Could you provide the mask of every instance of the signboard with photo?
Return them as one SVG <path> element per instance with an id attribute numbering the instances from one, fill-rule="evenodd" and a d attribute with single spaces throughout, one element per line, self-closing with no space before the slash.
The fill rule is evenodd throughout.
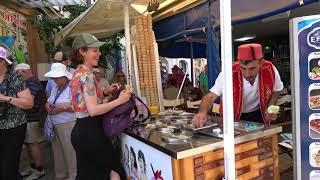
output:
<path id="1" fill-rule="evenodd" d="M 0 44 L 5 46 L 9 49 L 10 49 L 14 59 L 17 63 L 26 63 L 27 59 L 26 60 L 27 54 L 27 20 L 25 16 L 21 14 L 3 6 L 0 6 Z"/>
<path id="2" fill-rule="evenodd" d="M 293 108 L 293 117 L 295 127 L 293 128 L 295 140 L 294 141 L 295 158 L 294 162 L 295 168 L 295 176 L 297 180 L 304 180 L 308 177 L 311 179 L 319 179 L 320 157 L 320 18 L 319 14 L 314 16 L 310 16 L 295 18 L 290 21 L 291 53 L 293 77 L 291 83 L 293 87 L 293 100 L 294 104 Z"/>
<path id="3" fill-rule="evenodd" d="M 121 136 L 122 159 L 122 163 L 128 177 L 129 177 L 133 180 L 173 180 L 172 170 L 171 157 L 158 150 L 127 135 L 123 133 Z"/>

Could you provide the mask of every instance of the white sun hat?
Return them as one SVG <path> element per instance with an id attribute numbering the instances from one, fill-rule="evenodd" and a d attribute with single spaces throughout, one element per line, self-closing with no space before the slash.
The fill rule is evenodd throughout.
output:
<path id="1" fill-rule="evenodd" d="M 21 63 L 17 65 L 14 69 L 15 72 L 21 70 L 30 70 L 31 68 L 29 64 L 23 63 Z"/>
<path id="2" fill-rule="evenodd" d="M 69 79 L 73 78 L 72 77 L 72 74 L 68 72 L 66 66 L 64 64 L 60 63 L 53 63 L 51 66 L 51 70 L 44 75 L 45 77 L 50 78 L 57 78 L 65 76 L 66 77 Z"/>
<path id="3" fill-rule="evenodd" d="M 1 46 L 0 47 L 0 58 L 5 59 L 3 60 L 7 60 L 6 61 L 10 66 L 12 63 L 12 61 L 11 61 L 7 58 L 10 54 L 7 49 Z"/>

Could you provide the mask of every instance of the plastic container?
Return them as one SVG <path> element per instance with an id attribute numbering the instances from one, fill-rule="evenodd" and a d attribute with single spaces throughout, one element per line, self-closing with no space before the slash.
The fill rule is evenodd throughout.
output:
<path id="1" fill-rule="evenodd" d="M 149 108 L 151 115 L 157 115 L 159 113 L 158 106 L 152 105 L 154 106 L 150 106 Z"/>

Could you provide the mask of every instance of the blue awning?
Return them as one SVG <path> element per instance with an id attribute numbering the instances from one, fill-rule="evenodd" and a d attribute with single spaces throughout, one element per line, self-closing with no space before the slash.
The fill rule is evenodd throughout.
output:
<path id="1" fill-rule="evenodd" d="M 159 48 L 159 55 L 163 57 L 178 58 L 203 58 L 207 58 L 208 66 L 208 72 L 209 88 L 213 85 L 216 78 L 220 72 L 219 37 L 216 30 L 219 28 L 220 8 L 220 0 L 208 0 L 208 1 L 186 11 L 154 23 L 154 29 Z M 238 24 L 253 21 L 271 16 L 311 3 L 317 2 L 319 0 L 232 0 L 232 24 Z M 191 48 L 194 51 L 191 53 Z"/>
<path id="2" fill-rule="evenodd" d="M 189 58 L 191 53 L 187 50 L 183 50 L 183 46 L 187 49 L 191 46 L 189 42 L 193 42 L 194 48 L 194 58 L 201 58 L 206 57 L 206 51 L 203 49 L 206 41 L 206 28 L 210 19 L 215 29 L 219 27 L 219 16 L 220 18 L 219 9 L 219 0 L 208 0 L 208 1 L 184 12 L 175 15 L 160 21 L 154 23 L 154 29 L 157 41 L 159 44 L 159 52 L 160 56 L 174 58 Z M 265 18 L 277 14 L 305 5 L 319 1 L 320 0 L 232 0 L 232 24 L 238 24 L 253 21 Z"/>

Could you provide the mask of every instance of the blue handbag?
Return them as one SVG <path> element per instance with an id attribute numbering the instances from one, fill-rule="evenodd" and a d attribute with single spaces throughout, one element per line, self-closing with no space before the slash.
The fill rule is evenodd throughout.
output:
<path id="1" fill-rule="evenodd" d="M 53 123 L 51 119 L 49 114 L 48 114 L 44 124 L 44 137 L 48 140 L 50 141 L 53 140 L 54 136 Z"/>

